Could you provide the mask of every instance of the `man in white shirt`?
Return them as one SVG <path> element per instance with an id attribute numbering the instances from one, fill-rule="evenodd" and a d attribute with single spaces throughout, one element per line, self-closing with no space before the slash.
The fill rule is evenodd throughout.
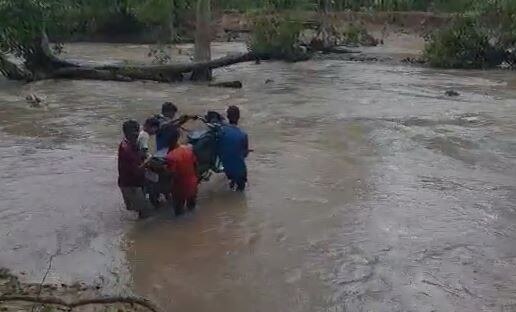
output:
<path id="1" fill-rule="evenodd" d="M 141 154 L 144 159 L 144 164 L 149 161 L 152 156 L 150 145 L 149 147 L 150 137 L 156 134 L 159 129 L 160 125 L 159 119 L 155 117 L 151 117 L 146 120 L 143 127 L 138 136 L 137 142 L 137 146 L 138 150 Z M 145 182 L 144 187 L 145 193 L 149 195 L 149 199 L 154 205 L 158 205 L 159 192 L 157 184 L 159 181 L 159 175 L 156 173 L 146 168 L 145 173 Z"/>
<path id="2" fill-rule="evenodd" d="M 143 128 L 140 132 L 137 141 L 137 145 L 139 150 L 147 160 L 151 155 L 151 150 L 149 144 L 151 136 L 156 135 L 160 127 L 160 123 L 159 119 L 155 117 L 151 117 L 146 120 L 144 124 Z"/>

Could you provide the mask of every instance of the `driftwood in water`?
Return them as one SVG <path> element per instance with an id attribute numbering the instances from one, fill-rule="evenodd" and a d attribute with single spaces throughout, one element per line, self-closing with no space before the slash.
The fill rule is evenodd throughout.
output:
<path id="1" fill-rule="evenodd" d="M 225 82 L 221 82 L 211 83 L 208 85 L 211 87 L 216 87 L 231 88 L 235 88 L 239 89 L 242 88 L 242 82 L 240 81 L 229 81 Z"/>

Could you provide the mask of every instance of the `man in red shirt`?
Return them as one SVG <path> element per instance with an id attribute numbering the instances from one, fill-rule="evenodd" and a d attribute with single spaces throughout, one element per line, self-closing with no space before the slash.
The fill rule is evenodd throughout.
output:
<path id="1" fill-rule="evenodd" d="M 118 182 L 127 210 L 137 211 L 141 219 L 147 217 L 150 209 L 143 190 L 144 181 L 145 177 L 142 165 L 144 159 L 137 145 L 137 141 L 140 129 L 139 123 L 134 120 L 124 121 L 123 128 L 124 138 L 119 146 L 118 155 L 118 171 L 119 173 Z"/>
<path id="2" fill-rule="evenodd" d="M 180 215 L 184 213 L 185 206 L 190 210 L 194 209 L 196 205 L 196 200 L 198 187 L 197 166 L 197 160 L 190 146 L 178 145 L 179 132 L 175 132 L 171 137 L 169 151 L 166 158 L 167 169 L 172 175 L 173 184 L 172 187 L 172 197 L 175 214 Z"/>

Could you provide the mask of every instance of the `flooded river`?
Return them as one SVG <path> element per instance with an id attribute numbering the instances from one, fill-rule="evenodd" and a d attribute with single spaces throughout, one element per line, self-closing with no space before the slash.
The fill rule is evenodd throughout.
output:
<path id="1" fill-rule="evenodd" d="M 516 75 L 511 72 L 478 72 L 440 71 L 404 66 L 323 60 L 292 64 L 278 62 L 237 65 L 215 72 L 219 80 L 241 79 L 245 87 L 240 90 L 211 88 L 192 84 L 162 84 L 150 82 L 44 81 L 26 85 L 0 80 L 0 266 L 10 267 L 29 281 L 40 281 L 50 264 L 48 282 L 84 282 L 105 287 L 107 293 L 134 293 L 149 297 L 170 311 L 516 311 Z M 250 186 L 245 195 L 228 192 L 224 178 L 218 177 L 201 187 L 198 211 L 183 218 L 173 218 L 166 214 L 141 222 L 125 210 L 116 183 L 116 150 L 121 137 L 120 124 L 131 116 L 141 121 L 158 111 L 163 101 L 173 100 L 185 114 L 202 113 L 209 109 L 223 110 L 229 104 L 241 106 L 243 127 L 248 131 L 255 151 L 249 158 Z M 140 46 L 78 44 L 68 47 L 71 58 L 122 60 L 144 58 L 146 49 Z M 30 108 L 23 98 L 31 92 L 45 99 L 47 109 Z M 444 92 L 450 88 L 461 92 L 459 97 L 445 97 Z M 236 46 L 216 46 L 220 54 Z"/>

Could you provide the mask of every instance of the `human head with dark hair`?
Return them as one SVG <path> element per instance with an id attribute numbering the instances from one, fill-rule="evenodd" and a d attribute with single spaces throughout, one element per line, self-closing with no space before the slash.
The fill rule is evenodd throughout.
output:
<path id="1" fill-rule="evenodd" d="M 208 111 L 206 115 L 205 116 L 206 121 L 209 123 L 220 123 L 222 122 L 224 118 L 217 112 L 213 111 Z"/>
<path id="2" fill-rule="evenodd" d="M 174 149 L 178 146 L 178 142 L 180 137 L 180 132 L 176 130 L 174 131 L 170 131 L 169 142 L 169 150 L 173 150 Z"/>
<path id="3" fill-rule="evenodd" d="M 178 109 L 176 105 L 171 102 L 166 102 L 162 104 L 162 115 L 171 119 L 173 119 L 178 111 Z"/>
<path id="4" fill-rule="evenodd" d="M 160 123 L 159 119 L 155 117 L 151 117 L 146 120 L 143 127 L 145 132 L 146 132 L 150 135 L 155 135 L 159 129 L 160 125 Z"/>
<path id="5" fill-rule="evenodd" d="M 227 112 L 227 117 L 229 121 L 229 123 L 237 126 L 240 118 L 240 111 L 238 107 L 234 105 L 232 105 L 228 107 Z"/>
<path id="6" fill-rule="evenodd" d="M 123 132 L 126 139 L 131 143 L 136 144 L 140 129 L 140 124 L 135 120 L 130 119 L 132 120 L 128 120 L 123 123 Z"/>

